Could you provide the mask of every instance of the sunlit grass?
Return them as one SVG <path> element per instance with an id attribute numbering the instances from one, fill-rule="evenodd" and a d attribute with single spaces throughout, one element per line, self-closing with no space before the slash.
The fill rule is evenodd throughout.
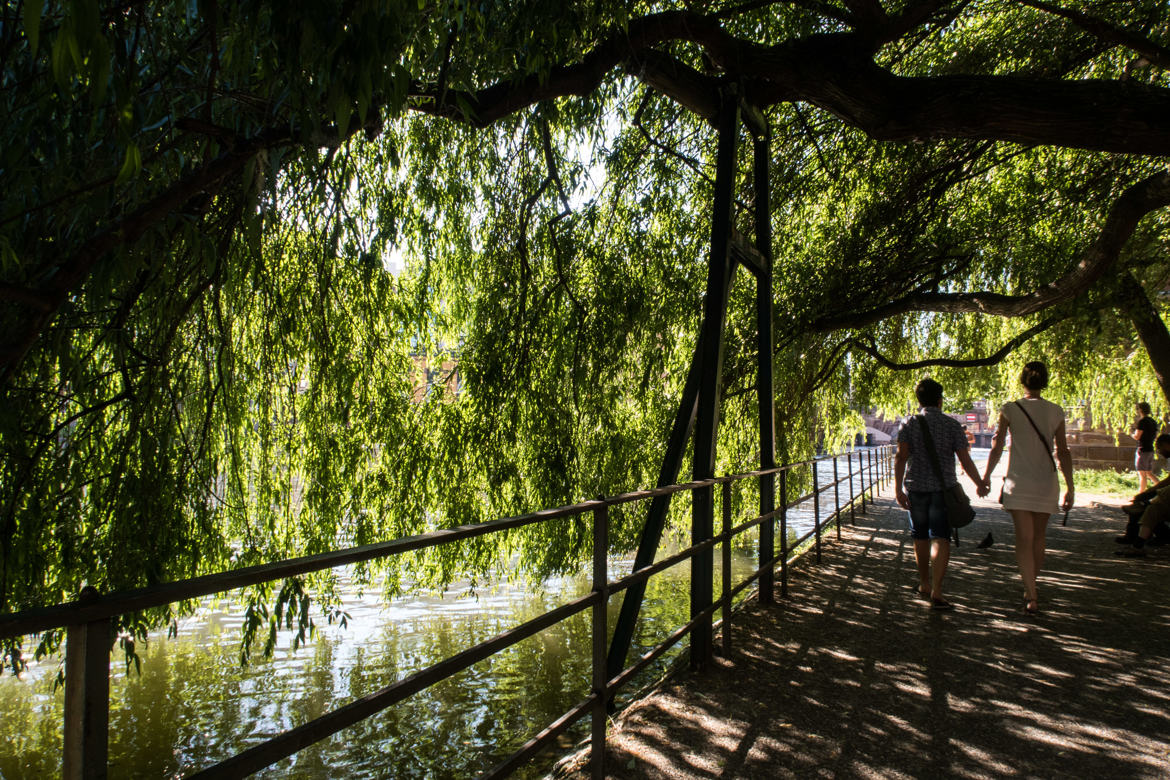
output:
<path id="1" fill-rule="evenodd" d="M 1137 473 L 1132 471 L 1120 473 L 1110 469 L 1077 469 L 1074 473 L 1074 483 L 1078 492 L 1123 496 L 1128 498 L 1139 491 L 1139 479 Z"/>

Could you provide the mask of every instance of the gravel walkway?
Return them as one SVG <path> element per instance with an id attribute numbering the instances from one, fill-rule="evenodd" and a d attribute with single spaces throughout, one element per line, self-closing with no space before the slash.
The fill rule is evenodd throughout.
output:
<path id="1" fill-rule="evenodd" d="M 831 533 L 819 567 L 809 555 L 791 570 L 789 600 L 767 608 L 754 601 L 733 617 L 733 653 L 703 673 L 684 672 L 620 714 L 613 724 L 606 758 L 610 778 L 1166 778 L 1170 771 L 1170 550 L 1155 548 L 1145 560 L 1115 557 L 1123 515 L 1102 503 L 1074 509 L 1065 528 L 1057 515 L 1049 533 L 1049 556 L 1039 586 L 1043 614 L 1031 618 L 1022 613 L 1022 588 L 1015 565 L 1011 519 L 995 504 L 976 502 L 980 514 L 953 555 L 945 590 L 957 609 L 939 613 L 917 598 L 912 542 L 904 531 L 904 514 L 886 495 L 836 541 Z M 563 763 L 558 774 L 587 778 L 586 751 Z M 986 550 L 974 545 L 990 531 L 996 543 Z"/>

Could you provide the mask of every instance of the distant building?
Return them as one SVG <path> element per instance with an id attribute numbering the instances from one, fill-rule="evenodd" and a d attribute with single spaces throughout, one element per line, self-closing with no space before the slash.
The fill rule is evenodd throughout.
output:
<path id="1" fill-rule="evenodd" d="M 426 355 L 414 354 L 412 358 L 413 368 L 411 380 L 411 397 L 413 402 L 422 403 L 438 387 L 442 387 L 449 398 L 457 398 L 462 388 L 457 362 L 454 358 L 448 357 L 436 365 L 431 364 Z"/>

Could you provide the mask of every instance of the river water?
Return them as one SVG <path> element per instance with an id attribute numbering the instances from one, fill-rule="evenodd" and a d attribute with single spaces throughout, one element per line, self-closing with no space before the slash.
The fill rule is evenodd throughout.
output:
<path id="1" fill-rule="evenodd" d="M 117 650 L 110 668 L 110 778 L 168 778 L 185 776 L 392 683 L 590 591 L 589 577 L 582 574 L 546 580 L 539 592 L 503 582 L 471 594 L 457 583 L 444 594 L 425 593 L 384 603 L 375 595 L 360 596 L 354 587 L 341 588 L 349 626 L 323 625 L 308 644 L 293 650 L 290 635 L 280 634 L 274 654 L 240 666 L 238 656 L 243 607 L 230 601 L 206 602 L 196 615 L 179 622 L 176 636 L 157 631 L 139 650 L 142 671 L 127 670 Z M 256 776 L 272 778 L 427 778 L 468 777 L 490 768 L 587 695 L 590 681 L 590 620 L 588 610 L 279 763 Z M 0 678 L 0 780 L 60 776 L 63 692 L 53 686 L 61 661 L 54 657 L 33 666 L 20 678 Z M 688 619 L 689 567 L 685 562 L 650 579 L 634 643 L 635 651 L 646 652 Z M 751 538 L 733 556 L 733 583 L 740 582 L 756 568 Z M 813 526 L 810 502 L 789 512 L 790 537 L 801 536 Z M 681 644 L 624 691 L 627 696 L 655 680 L 681 651 Z M 535 777 L 547 772 L 559 751 L 548 751 L 516 776 Z M 562 742 L 563 749 L 588 735 L 587 717 Z M 630 570 L 633 559 L 610 560 L 611 578 Z M 825 491 L 819 508 L 823 519 L 833 512 L 833 491 Z M 824 461 L 818 469 L 821 485 L 832 480 L 832 461 Z M 610 603 L 611 631 L 622 599 L 615 596 Z M 847 502 L 847 484 L 840 489 L 842 503 Z"/>

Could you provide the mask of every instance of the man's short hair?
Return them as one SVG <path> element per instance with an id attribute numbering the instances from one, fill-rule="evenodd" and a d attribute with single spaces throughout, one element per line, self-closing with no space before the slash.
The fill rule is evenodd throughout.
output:
<path id="1" fill-rule="evenodd" d="M 1148 402 L 1140 402 L 1136 405 L 1142 414 L 1148 416 L 1151 412 L 1151 408 Z"/>
<path id="2" fill-rule="evenodd" d="M 920 381 L 915 389 L 915 394 L 920 406 L 927 406 L 936 407 L 940 406 L 943 396 L 943 388 L 941 384 L 931 378 L 927 378 Z"/>

